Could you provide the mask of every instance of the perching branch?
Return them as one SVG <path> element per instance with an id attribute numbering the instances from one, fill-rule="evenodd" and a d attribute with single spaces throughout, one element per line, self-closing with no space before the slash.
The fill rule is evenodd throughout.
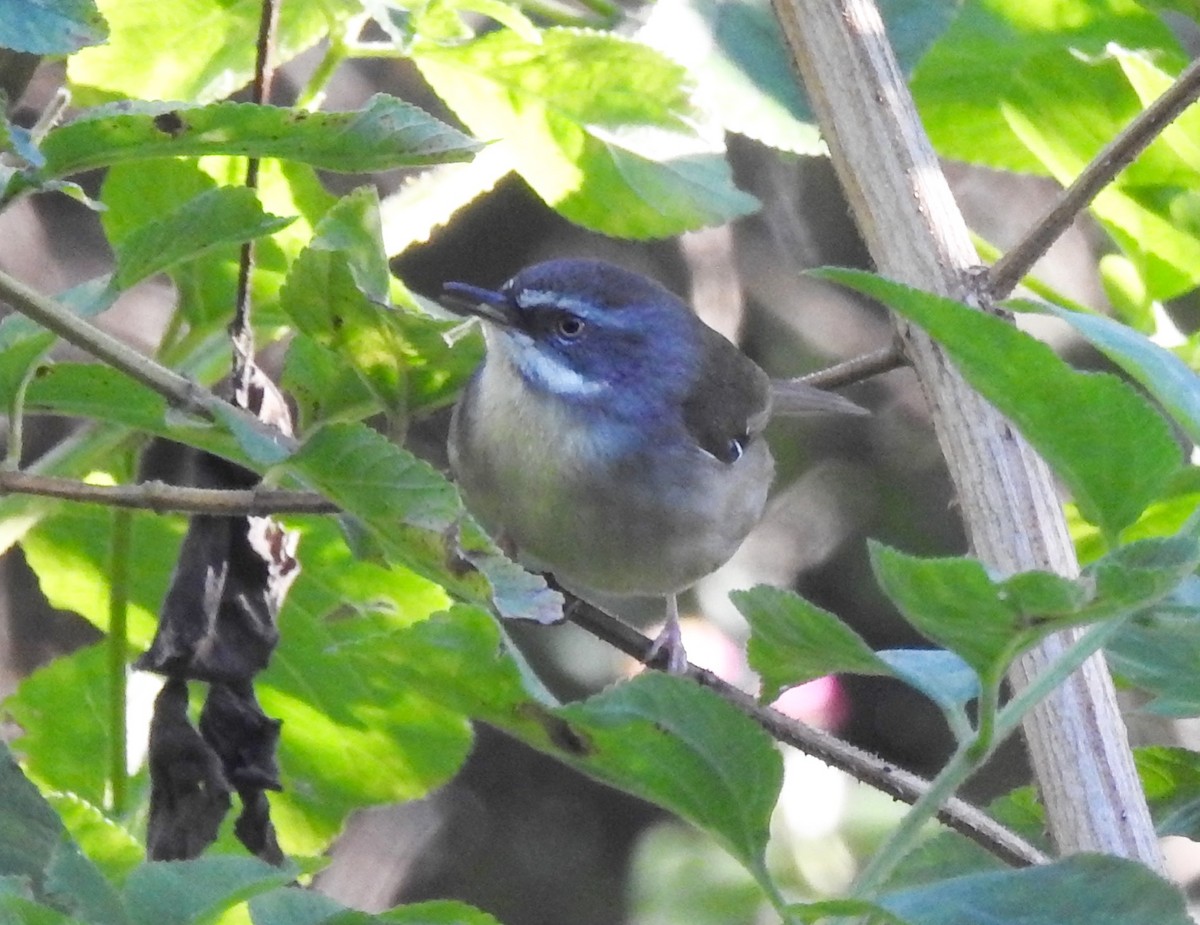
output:
<path id="1" fill-rule="evenodd" d="M 174 485 L 154 481 L 131 485 L 97 485 L 70 479 L 12 470 L 0 470 L 0 493 L 19 493 L 84 503 L 93 503 L 115 508 L 145 510 L 161 514 L 168 513 L 221 516 L 267 516 L 279 514 L 337 514 L 340 508 L 317 493 L 257 487 L 245 490 L 200 488 Z"/>
<path id="2" fill-rule="evenodd" d="M 776 740 L 818 758 L 898 800 L 912 805 L 929 789 L 929 781 L 899 768 L 824 731 L 787 717 L 710 672 L 689 663 L 686 675 L 712 690 L 758 724 Z M 957 797 L 944 802 L 938 813 L 940 821 L 972 840 L 1008 864 L 1020 867 L 1046 863 L 1044 854 L 970 804 Z M 567 593 L 566 618 L 587 632 L 645 664 L 653 643 L 648 637 L 590 603 Z"/>

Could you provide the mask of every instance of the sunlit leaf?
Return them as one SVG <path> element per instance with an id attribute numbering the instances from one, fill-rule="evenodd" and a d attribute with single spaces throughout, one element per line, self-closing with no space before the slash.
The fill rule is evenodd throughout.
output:
<path id="1" fill-rule="evenodd" d="M 420 46 L 414 59 L 430 84 L 477 136 L 503 144 L 517 170 L 542 198 L 572 221 L 611 235 L 640 238 L 661 237 L 729 220 L 753 210 L 757 201 L 733 186 L 720 137 L 697 130 L 698 116 L 689 99 L 683 70 L 651 49 L 613 34 L 550 28 L 539 43 L 530 43 L 505 30 L 454 47 Z"/>

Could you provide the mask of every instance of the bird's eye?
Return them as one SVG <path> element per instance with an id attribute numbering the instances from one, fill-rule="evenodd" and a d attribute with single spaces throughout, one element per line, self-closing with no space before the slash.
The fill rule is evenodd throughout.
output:
<path id="1" fill-rule="evenodd" d="M 567 314 L 562 316 L 558 321 L 556 328 L 559 335 L 567 339 L 572 339 L 578 337 L 582 332 L 584 328 L 584 322 L 576 316 Z"/>
<path id="2" fill-rule="evenodd" d="M 743 437 L 736 437 L 731 439 L 726 449 L 726 462 L 731 463 L 735 462 L 741 458 L 744 452 L 744 444 L 747 438 Z"/>

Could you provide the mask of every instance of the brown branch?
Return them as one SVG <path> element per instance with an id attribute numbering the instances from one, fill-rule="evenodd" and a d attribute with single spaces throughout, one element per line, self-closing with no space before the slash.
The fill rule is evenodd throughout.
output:
<path id="1" fill-rule="evenodd" d="M 1018 244 L 1006 252 L 988 271 L 987 285 L 990 296 L 998 300 L 1008 296 L 1037 261 L 1099 193 L 1181 114 L 1200 94 L 1200 58 L 1188 66 L 1168 89 L 1142 112 L 1092 160 Z"/>
<path id="2" fill-rule="evenodd" d="M 689 663 L 686 676 L 716 693 L 763 728 L 774 739 L 815 757 L 898 800 L 912 805 L 930 786 L 923 778 L 899 768 L 824 731 L 787 717 L 706 670 Z M 954 797 L 940 808 L 938 817 L 944 824 L 972 840 L 1008 864 L 1020 867 L 1046 863 L 1044 854 L 967 802 Z M 651 640 L 633 628 L 588 602 L 565 592 L 567 596 L 566 618 L 592 635 L 645 664 L 653 644 Z"/>
<path id="3" fill-rule="evenodd" d="M 797 381 L 822 389 L 829 390 L 856 383 L 907 365 L 907 361 L 897 340 L 890 345 L 870 353 L 863 354 L 832 366 L 798 377 Z"/>
<path id="4" fill-rule="evenodd" d="M 340 508 L 317 493 L 258 487 L 246 490 L 221 490 L 172 485 L 156 481 L 130 485 L 96 485 L 65 478 L 43 475 L 22 471 L 0 470 L 0 493 L 19 493 L 84 503 L 94 503 L 116 508 L 147 510 L 152 512 L 228 516 L 266 516 L 276 514 L 336 514 Z"/>

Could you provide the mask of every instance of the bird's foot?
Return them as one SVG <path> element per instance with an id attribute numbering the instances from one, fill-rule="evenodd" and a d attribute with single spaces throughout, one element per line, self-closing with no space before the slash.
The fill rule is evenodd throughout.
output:
<path id="1" fill-rule="evenodd" d="M 686 674 L 689 663 L 686 651 L 682 641 L 678 618 L 668 620 L 665 626 L 655 639 L 645 659 L 645 665 L 663 669 L 669 674 L 676 675 Z"/>

